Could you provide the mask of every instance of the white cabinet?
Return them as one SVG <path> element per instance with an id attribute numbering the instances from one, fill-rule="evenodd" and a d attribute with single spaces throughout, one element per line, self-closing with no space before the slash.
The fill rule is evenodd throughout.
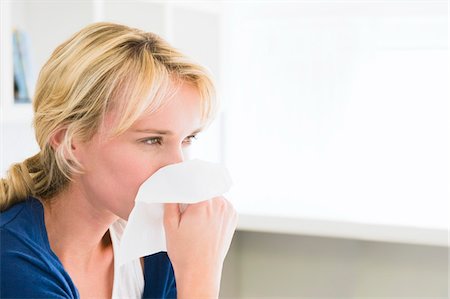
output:
<path id="1" fill-rule="evenodd" d="M 163 2 L 134 1 L 124 2 L 91 0 L 93 1 L 23 1 L 13 0 L 9 1 L 1 1 L 1 34 L 0 38 L 1 50 L 1 105 L 2 109 L 1 122 L 19 122 L 28 121 L 31 117 L 31 108 L 29 104 L 14 104 L 13 93 L 12 32 L 15 28 L 25 31 L 29 37 L 31 42 L 30 53 L 35 70 L 25 70 L 35 73 L 36 77 L 38 72 L 55 48 L 74 33 L 86 25 L 96 21 L 110 21 L 120 23 L 156 33 L 170 42 L 176 47 L 211 69 L 218 78 L 219 66 L 219 59 L 220 7 L 204 4 L 178 4 Z"/>

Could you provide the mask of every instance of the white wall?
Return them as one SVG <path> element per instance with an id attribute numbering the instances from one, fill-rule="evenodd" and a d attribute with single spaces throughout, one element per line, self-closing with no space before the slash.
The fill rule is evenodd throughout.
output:
<path id="1" fill-rule="evenodd" d="M 229 13 L 229 51 L 227 55 L 225 89 L 227 101 L 226 161 L 234 175 L 235 184 L 234 195 L 238 208 L 244 212 L 275 213 L 284 216 L 321 218 L 360 222 L 439 228 L 448 228 L 450 164 L 450 150 L 448 20 L 446 2 L 392 1 L 349 2 L 333 1 L 316 3 L 306 2 L 237 4 Z"/>

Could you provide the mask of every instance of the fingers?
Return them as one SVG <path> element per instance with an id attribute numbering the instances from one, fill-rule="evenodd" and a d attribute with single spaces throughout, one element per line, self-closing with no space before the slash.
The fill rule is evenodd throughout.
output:
<path id="1" fill-rule="evenodd" d="M 199 202 L 200 203 L 186 205 L 184 211 L 180 211 L 180 207 L 179 204 L 173 203 L 168 203 L 164 205 L 164 227 L 176 229 L 184 224 L 182 223 L 194 221 L 200 226 L 203 222 L 209 224 L 208 226 L 212 225 L 212 223 L 220 223 L 224 224 L 224 228 L 228 228 L 231 226 L 235 229 L 237 222 L 237 214 L 232 204 L 226 198 L 219 196 L 211 199 Z"/>
<path id="2" fill-rule="evenodd" d="M 219 275 L 222 267 L 223 262 L 230 246 L 237 222 L 237 213 L 230 202 L 225 198 L 220 196 L 194 204 L 189 204 L 184 212 L 180 214 L 177 204 L 166 204 L 164 215 L 167 251 L 178 277 L 190 277 L 197 274 L 204 278 L 204 275 L 199 275 L 203 272 L 210 274 L 206 275 Z"/>

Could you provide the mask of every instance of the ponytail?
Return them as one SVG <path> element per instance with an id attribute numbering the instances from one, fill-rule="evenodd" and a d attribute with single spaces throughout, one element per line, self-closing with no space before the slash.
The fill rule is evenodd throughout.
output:
<path id="1" fill-rule="evenodd" d="M 0 178 L 0 211 L 2 212 L 6 210 L 16 203 L 26 200 L 30 196 L 35 196 L 42 200 L 47 199 L 61 190 L 68 180 L 65 176 L 60 173 L 55 160 L 49 157 L 42 159 L 43 152 L 31 157 L 20 163 L 13 164 L 9 169 L 6 178 Z"/>
<path id="2" fill-rule="evenodd" d="M 21 163 L 17 163 L 12 165 L 8 170 L 6 178 L 0 180 L 0 211 L 4 211 L 14 204 L 25 199 L 29 196 L 34 194 L 34 183 L 27 166 L 29 162 L 30 158 Z"/>

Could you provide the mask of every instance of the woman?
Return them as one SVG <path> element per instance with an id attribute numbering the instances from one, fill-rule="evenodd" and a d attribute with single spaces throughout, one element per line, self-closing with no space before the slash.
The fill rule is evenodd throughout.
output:
<path id="1" fill-rule="evenodd" d="M 161 167 L 182 161 L 184 148 L 189 146 L 195 136 L 212 118 L 216 109 L 213 85 L 205 70 L 192 62 L 154 34 L 111 23 L 96 23 L 83 29 L 57 48 L 40 72 L 34 100 L 34 125 L 41 152 L 21 163 L 10 166 L 7 178 L 0 180 L 1 210 L 1 281 L 0 298 L 107 298 L 116 297 L 137 298 L 142 297 L 217 298 L 218 294 L 223 261 L 230 245 L 237 221 L 236 213 L 226 198 L 220 197 L 191 205 L 181 214 L 177 204 L 165 204 L 164 223 L 168 253 L 155 254 L 129 264 L 120 269 L 125 281 L 115 281 L 118 269 L 114 269 L 114 240 L 120 237 L 120 220 L 128 218 L 140 185 Z"/>

